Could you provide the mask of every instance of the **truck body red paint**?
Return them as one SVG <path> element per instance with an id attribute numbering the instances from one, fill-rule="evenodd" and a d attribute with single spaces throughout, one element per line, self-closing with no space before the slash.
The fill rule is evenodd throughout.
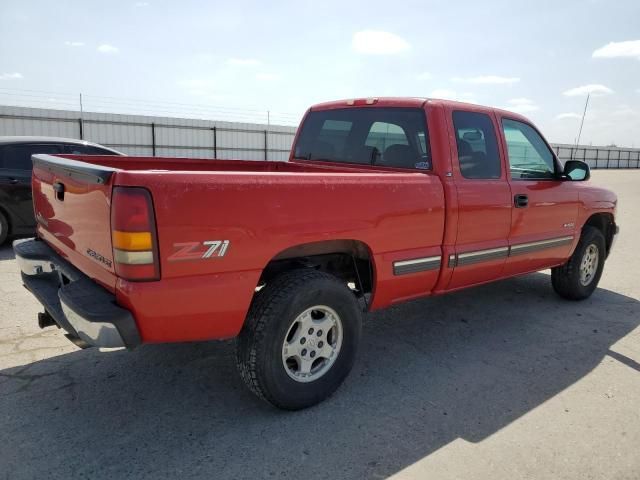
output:
<path id="1" fill-rule="evenodd" d="M 299 128 L 289 162 L 267 162 L 138 157 L 80 156 L 43 156 L 34 162 L 33 189 L 38 237 L 79 271 L 114 296 L 118 305 L 132 313 L 142 343 L 175 342 L 229 338 L 240 334 L 256 291 L 270 266 L 282 259 L 310 257 L 344 251 L 370 264 L 369 278 L 371 288 L 358 292 L 372 311 L 403 301 L 465 288 L 567 263 L 576 248 L 585 225 L 602 222 L 608 250 L 615 234 L 616 195 L 586 182 L 570 181 L 554 155 L 553 177 L 535 178 L 538 167 L 514 166 L 517 128 L 521 128 L 531 155 L 544 156 L 544 139 L 538 141 L 531 123 L 521 115 L 482 106 L 427 99 L 382 99 L 331 102 L 311 107 Z M 392 147 L 402 153 L 422 142 L 423 155 L 412 165 L 385 165 L 395 149 L 370 146 L 377 141 L 392 142 L 389 132 L 369 124 L 364 157 L 349 159 L 314 158 L 314 152 L 303 151 L 313 128 L 325 128 L 318 114 L 386 114 L 394 116 L 424 115 L 425 132 Z M 160 276 L 158 281 L 134 281 L 116 276 L 110 223 L 111 193 L 116 188 L 145 188 L 153 202 Z M 495 157 L 499 163 L 483 178 L 483 161 Z M 57 197 L 53 184 L 64 183 L 64 201 Z M 104 182 L 85 181 L 96 172 L 104 176 Z M 324 149 L 331 142 L 313 140 Z M 464 119 L 457 121 L 456 112 L 464 112 Z M 470 126 L 476 118 L 482 128 Z"/>

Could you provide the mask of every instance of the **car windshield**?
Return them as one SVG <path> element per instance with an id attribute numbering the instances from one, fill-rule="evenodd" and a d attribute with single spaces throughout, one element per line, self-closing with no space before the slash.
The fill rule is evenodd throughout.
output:
<path id="1" fill-rule="evenodd" d="M 424 111 L 418 108 L 386 108 L 364 107 L 327 110 L 310 112 L 305 119 L 294 152 L 294 157 L 299 159 L 370 165 L 427 170 L 431 168 L 428 136 Z"/>

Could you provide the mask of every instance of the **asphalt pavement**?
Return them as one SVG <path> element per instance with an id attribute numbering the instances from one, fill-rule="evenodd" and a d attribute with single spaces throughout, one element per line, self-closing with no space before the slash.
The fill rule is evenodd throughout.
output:
<path id="1" fill-rule="evenodd" d="M 333 397 L 312 409 L 293 413 L 275 410 L 249 393 L 235 371 L 234 341 L 144 346 L 133 351 L 79 350 L 55 328 L 39 330 L 36 320 L 39 304 L 22 286 L 12 251 L 6 246 L 0 249 L 0 479 L 127 478 L 288 479 L 396 478 L 401 479 L 640 479 L 640 260 L 636 247 L 640 236 L 640 171 L 593 171 L 593 183 L 608 186 L 618 193 L 621 235 L 607 263 L 599 289 L 586 302 L 568 302 L 554 295 L 547 271 L 435 298 L 416 301 L 366 316 L 359 357 L 349 378 Z"/>

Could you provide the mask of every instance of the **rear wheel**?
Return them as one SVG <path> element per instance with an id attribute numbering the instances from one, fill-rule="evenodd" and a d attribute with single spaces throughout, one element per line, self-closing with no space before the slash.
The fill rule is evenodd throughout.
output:
<path id="1" fill-rule="evenodd" d="M 0 212 L 0 246 L 4 243 L 7 238 L 9 231 L 8 222 L 2 212 Z"/>
<path id="2" fill-rule="evenodd" d="M 600 230 L 591 226 L 585 226 L 578 244 L 573 254 L 566 264 L 552 269 L 552 284 L 555 291 L 564 298 L 572 300 L 580 300 L 588 298 L 597 287 L 602 273 L 606 256 L 606 244 L 604 236 Z"/>
<path id="3" fill-rule="evenodd" d="M 283 274 L 275 279 L 257 294 L 238 340 L 237 363 L 240 374 L 247 385 L 256 395 L 279 408 L 294 410 L 305 408 L 318 403 L 332 394 L 341 384 L 352 368 L 361 333 L 361 313 L 355 296 L 340 280 L 328 274 L 312 270 L 298 270 Z"/>

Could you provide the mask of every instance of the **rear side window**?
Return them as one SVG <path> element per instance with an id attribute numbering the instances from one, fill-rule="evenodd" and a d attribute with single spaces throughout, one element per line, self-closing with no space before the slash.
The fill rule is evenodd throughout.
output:
<path id="1" fill-rule="evenodd" d="M 453 111 L 453 118 L 460 169 L 463 177 L 471 179 L 496 179 L 501 177 L 501 165 L 494 125 L 489 116 L 483 113 L 460 111 Z"/>
<path id="2" fill-rule="evenodd" d="M 294 153 L 295 158 L 367 165 L 373 165 L 426 170 L 431 168 L 429 141 L 424 111 L 417 108 L 352 108 L 310 112 L 303 123 Z"/>
<path id="3" fill-rule="evenodd" d="M 5 145 L 0 148 L 0 168 L 16 170 L 32 170 L 32 165 L 31 155 L 35 154 L 55 154 L 62 153 L 62 146 L 54 144 L 17 144 L 15 145 Z"/>

